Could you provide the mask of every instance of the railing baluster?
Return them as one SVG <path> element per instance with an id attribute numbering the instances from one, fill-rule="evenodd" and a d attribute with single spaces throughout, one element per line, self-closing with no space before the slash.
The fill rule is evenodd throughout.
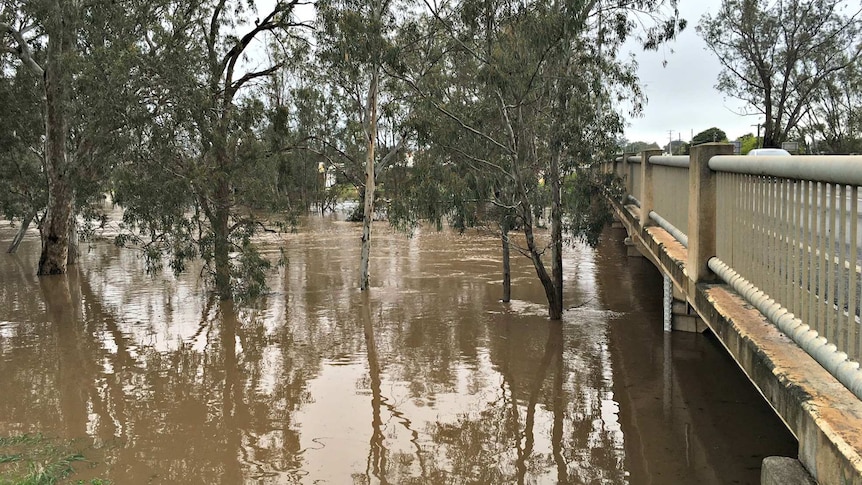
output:
<path id="1" fill-rule="evenodd" d="M 803 181 L 793 181 L 793 220 L 791 229 L 792 233 L 792 248 L 791 263 L 792 271 L 791 275 L 792 295 L 792 304 L 791 311 L 796 315 L 801 316 L 801 289 L 802 285 L 801 268 L 802 263 L 800 249 L 802 242 L 802 236 L 801 232 L 802 224 L 802 202 L 801 193 Z"/>
<path id="2" fill-rule="evenodd" d="M 812 301 L 814 291 L 811 282 L 813 278 L 811 273 L 813 248 L 811 225 L 812 224 L 811 209 L 812 211 L 813 186 L 811 182 L 807 181 L 803 181 L 803 220 L 802 231 L 803 235 L 802 246 L 802 283 L 804 286 L 802 315 L 799 317 L 808 324 L 813 326 Z"/>
<path id="3" fill-rule="evenodd" d="M 818 244 L 817 246 L 820 252 L 817 259 L 817 299 L 818 297 L 816 328 L 818 333 L 823 336 L 826 332 L 826 304 L 827 266 L 830 262 L 826 260 L 826 232 L 829 228 L 827 218 L 829 215 L 827 211 L 829 200 L 827 196 L 827 184 L 819 181 L 818 186 L 820 201 L 817 208 L 817 216 L 819 219 Z"/>
<path id="4" fill-rule="evenodd" d="M 794 280 L 793 275 L 795 268 L 793 264 L 795 250 L 793 233 L 795 212 L 795 201 L 793 197 L 793 184 L 790 180 L 784 179 L 785 191 L 785 229 L 783 233 L 785 262 L 784 271 L 784 305 L 789 308 L 793 307 L 793 298 L 794 294 L 793 287 Z"/>
<path id="5" fill-rule="evenodd" d="M 829 184 L 829 198 L 830 202 L 829 206 L 828 221 L 829 226 L 827 234 L 827 292 L 826 306 L 827 318 L 826 322 L 827 326 L 823 336 L 835 343 L 835 312 L 836 284 L 836 265 L 835 261 L 836 253 L 836 226 L 837 212 L 836 207 L 837 197 L 835 184 Z"/>
<path id="6" fill-rule="evenodd" d="M 837 245 L 838 243 L 837 253 L 838 257 L 836 267 L 837 272 L 834 279 L 836 284 L 837 296 L 837 305 L 834 322 L 836 337 L 835 344 L 840 348 L 846 348 L 847 344 L 847 332 L 842 325 L 847 291 L 845 265 L 847 261 L 846 239 L 847 233 L 847 187 L 843 184 L 838 185 L 837 195 L 839 199 L 838 222 L 839 229 L 836 235 Z"/>
<path id="7" fill-rule="evenodd" d="M 859 201 L 858 186 L 852 185 L 850 193 L 850 225 L 849 234 L 850 240 L 849 245 L 850 255 L 849 259 L 850 265 L 848 288 L 848 317 L 847 322 L 849 343 L 847 352 L 853 359 L 858 359 L 862 351 L 858 339 L 862 334 L 858 329 L 859 324 L 856 317 L 858 301 L 857 296 L 857 288 L 858 248 L 859 241 L 857 233 L 858 229 L 858 207 Z"/>

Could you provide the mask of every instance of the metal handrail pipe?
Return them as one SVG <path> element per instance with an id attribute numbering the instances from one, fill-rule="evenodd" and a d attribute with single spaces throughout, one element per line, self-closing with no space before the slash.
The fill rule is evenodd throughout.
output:
<path id="1" fill-rule="evenodd" d="M 649 218 L 656 222 L 659 226 L 665 230 L 686 248 L 688 248 L 688 239 L 687 235 L 654 211 L 650 211 Z"/>
<path id="2" fill-rule="evenodd" d="M 670 156 L 666 155 L 660 155 L 658 156 L 653 156 L 649 158 L 649 163 L 653 165 L 659 165 L 672 167 L 687 168 L 689 167 L 689 163 L 690 157 L 687 155 L 674 155 Z"/>
<path id="3" fill-rule="evenodd" d="M 636 163 L 640 164 L 641 162 L 641 158 L 638 154 L 638 156 L 629 156 L 628 159 L 628 163 Z"/>
<path id="4" fill-rule="evenodd" d="M 846 353 L 837 350 L 837 347 L 774 300 L 742 277 L 726 264 L 714 256 L 708 262 L 709 268 L 726 283 L 730 286 L 750 304 L 756 308 L 772 323 L 795 342 L 858 398 L 862 399 L 862 370 L 859 363 L 849 359 Z"/>
<path id="5" fill-rule="evenodd" d="M 639 199 L 632 195 L 628 195 L 627 197 L 628 201 L 629 201 L 635 204 L 637 207 L 641 207 L 641 203 Z"/>
<path id="6" fill-rule="evenodd" d="M 614 160 L 614 162 L 622 162 L 623 158 L 622 156 L 617 156 Z"/>
<path id="7" fill-rule="evenodd" d="M 723 155 L 712 157 L 709 161 L 709 167 L 713 171 L 779 177 L 791 179 L 862 186 L 862 156 L 838 156 L 834 155 L 812 156 L 760 156 L 756 157 Z"/>

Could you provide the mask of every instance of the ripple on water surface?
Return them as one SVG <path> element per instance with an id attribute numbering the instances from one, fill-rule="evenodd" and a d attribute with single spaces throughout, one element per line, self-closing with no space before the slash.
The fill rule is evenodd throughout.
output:
<path id="1" fill-rule="evenodd" d="M 736 441 L 707 424 L 718 403 L 699 402 L 695 413 L 686 404 L 704 390 L 686 377 L 717 352 L 704 338 L 670 340 L 661 333 L 661 307 L 650 303 L 657 280 L 632 262 L 623 273 L 613 245 L 596 252 L 581 246 L 565 250 L 567 309 L 562 322 L 548 322 L 543 291 L 527 258 L 512 258 L 513 301 L 501 304 L 499 239 L 485 235 L 420 229 L 410 237 L 375 224 L 370 291 L 358 291 L 358 225 L 313 216 L 300 222 L 295 233 L 267 237 L 262 253 L 277 256 L 283 247 L 286 264 L 269 274 L 270 293 L 250 305 L 217 301 L 199 277 L 199 265 L 180 275 L 147 275 L 138 256 L 105 243 L 92 243 L 74 274 L 46 282 L 24 272 L 7 257 L 0 258 L 0 363 L 0 434 L 24 430 L 84 440 L 98 448 L 94 473 L 118 483 L 659 483 L 714 483 L 756 480 L 759 453 L 783 454 L 769 437 L 768 416 L 722 424 L 743 438 Z M 737 370 L 730 364 L 725 371 L 706 366 L 711 381 L 720 388 L 737 389 Z M 30 266 L 38 257 L 38 240 L 22 248 L 21 261 Z M 755 398 L 735 395 L 733 401 L 754 410 Z"/>

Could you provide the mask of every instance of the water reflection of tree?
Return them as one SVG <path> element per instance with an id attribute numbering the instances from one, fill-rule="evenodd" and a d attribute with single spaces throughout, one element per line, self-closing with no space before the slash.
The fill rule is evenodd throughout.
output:
<path id="1" fill-rule="evenodd" d="M 166 351 L 133 332 L 120 307 L 104 304 L 103 292 L 135 291 L 109 282 L 99 265 L 93 265 L 80 278 L 76 272 L 32 282 L 42 299 L 14 297 L 16 302 L 44 301 L 44 319 L 28 315 L 36 323 L 18 326 L 0 363 L 1 380 L 0 423 L 4 432 L 42 432 L 75 438 L 90 437 L 104 446 L 104 461 L 113 466 L 106 475 L 120 483 L 138 483 L 153 480 L 180 483 L 238 483 L 248 478 L 295 474 L 303 466 L 298 432 L 290 416 L 307 399 L 306 380 L 314 372 L 294 366 L 307 363 L 294 358 L 289 324 L 269 334 L 255 310 L 239 310 L 211 299 L 199 315 L 198 334 Z M 158 299 L 166 296 L 156 291 L 137 298 L 150 298 L 149 307 L 162 308 L 173 306 Z M 172 318 L 189 318 L 181 308 Z M 38 315 L 38 302 L 28 312 Z"/>
<path id="2" fill-rule="evenodd" d="M 430 462 L 429 476 L 445 476 L 451 481 L 478 483 L 531 483 L 537 481 L 554 481 L 558 483 L 590 483 L 597 481 L 620 483 L 625 481 L 621 450 L 612 430 L 605 429 L 599 403 L 610 383 L 594 383 L 591 374 L 601 375 L 602 363 L 594 359 L 584 362 L 588 367 L 573 369 L 568 366 L 569 359 L 564 352 L 565 341 L 563 327 L 557 324 L 547 325 L 545 344 L 535 340 L 539 333 L 527 325 L 509 322 L 497 341 L 492 340 L 492 355 L 497 355 L 498 368 L 502 379 L 497 398 L 475 413 L 461 413 L 455 422 L 433 424 L 428 431 L 433 439 L 434 448 L 428 453 L 439 458 Z M 543 443 L 542 450 L 536 446 L 540 437 Z"/>
<path id="3" fill-rule="evenodd" d="M 305 382 L 301 374 L 289 368 L 267 369 L 262 359 L 264 353 L 258 347 L 265 343 L 254 337 L 255 316 L 238 312 L 231 302 L 209 302 L 200 320 L 206 346 L 202 351 L 185 342 L 174 352 L 160 352 L 144 348 L 141 357 L 145 370 L 144 381 L 129 398 L 130 416 L 127 425 L 136 428 L 133 434 L 134 446 L 121 449 L 120 453 L 133 453 L 137 456 L 118 457 L 118 461 L 158 472 L 160 478 L 186 482 L 192 477 L 202 483 L 240 483 L 242 478 L 287 473 L 302 467 L 298 431 L 290 427 L 290 415 L 302 401 L 285 397 L 301 395 Z M 260 391 L 264 378 L 279 382 L 269 394 Z M 129 470 L 129 476 L 140 478 L 147 470 Z M 140 426 L 150 427 L 149 432 L 141 431 Z"/>
<path id="4" fill-rule="evenodd" d="M 412 422 L 402 413 L 382 393 L 382 385 L 381 368 L 375 335 L 375 323 L 372 314 L 370 297 L 367 292 L 362 292 L 362 312 L 363 332 L 365 340 L 370 389 L 372 394 L 372 428 L 366 472 L 364 477 L 354 477 L 355 482 L 370 483 L 373 476 L 383 484 L 390 483 L 427 483 L 425 457 L 419 442 L 419 434 L 412 426 Z M 408 432 L 415 450 L 413 456 L 402 451 L 390 452 L 386 445 L 386 426 L 383 420 L 383 409 L 396 420 L 397 424 Z M 411 468 L 414 456 L 419 465 L 420 474 L 416 476 Z"/>

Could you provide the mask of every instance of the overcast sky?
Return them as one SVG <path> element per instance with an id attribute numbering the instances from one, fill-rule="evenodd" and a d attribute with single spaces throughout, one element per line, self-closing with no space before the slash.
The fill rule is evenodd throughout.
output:
<path id="1" fill-rule="evenodd" d="M 692 135 L 714 126 L 724 130 L 731 140 L 743 134 L 756 132 L 755 124 L 762 121 L 762 116 L 740 116 L 742 104 L 738 100 L 727 97 L 714 88 L 721 68 L 717 59 L 694 29 L 705 12 L 715 14 L 720 4 L 720 0 L 680 0 L 680 15 L 688 21 L 688 26 L 679 38 L 657 52 L 637 51 L 638 73 L 648 101 L 641 118 L 632 119 L 625 133 L 626 138 L 631 141 L 657 142 L 660 146 L 667 145 L 671 130 L 673 139 L 689 140 Z M 668 63 L 663 67 L 663 60 Z"/>

